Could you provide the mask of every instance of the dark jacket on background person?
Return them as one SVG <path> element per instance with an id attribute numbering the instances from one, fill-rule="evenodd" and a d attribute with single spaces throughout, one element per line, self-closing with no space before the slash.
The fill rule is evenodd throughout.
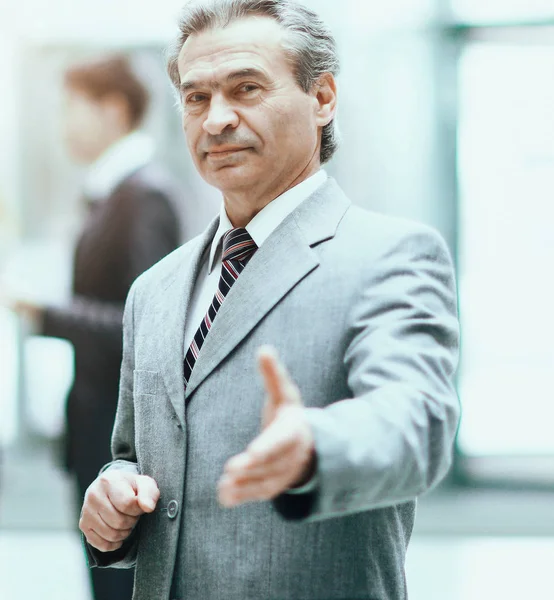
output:
<path id="1" fill-rule="evenodd" d="M 104 464 L 110 460 L 110 442 L 117 402 L 122 349 L 122 319 L 124 303 L 131 284 L 139 275 L 177 247 L 180 241 L 178 218 L 173 207 L 175 190 L 170 179 L 152 163 L 137 170 L 120 182 L 108 197 L 90 204 L 90 211 L 77 244 L 74 259 L 72 300 L 69 306 L 61 308 L 46 308 L 43 318 L 42 334 L 66 339 L 72 343 L 75 353 L 74 383 L 68 397 L 67 410 L 66 464 L 76 474 L 81 498 Z"/>

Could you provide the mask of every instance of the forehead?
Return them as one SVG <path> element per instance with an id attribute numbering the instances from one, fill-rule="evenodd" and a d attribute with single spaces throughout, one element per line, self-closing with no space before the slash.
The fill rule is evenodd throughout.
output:
<path id="1" fill-rule="evenodd" d="M 178 64 L 181 83 L 190 80 L 218 79 L 233 71 L 256 67 L 260 68 L 268 74 L 276 75 L 291 74 L 292 70 L 287 60 L 282 44 L 285 32 L 275 20 L 267 17 L 250 17 L 236 21 L 224 28 L 211 29 L 190 36 L 183 46 L 179 55 Z"/>

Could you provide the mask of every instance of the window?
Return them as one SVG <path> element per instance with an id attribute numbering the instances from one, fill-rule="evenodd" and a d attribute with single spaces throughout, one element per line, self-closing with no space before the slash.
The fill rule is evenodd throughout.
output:
<path id="1" fill-rule="evenodd" d="M 474 23 L 485 22 L 525 21 L 544 20 L 550 18 L 554 18 L 554 5 L 552 0 L 452 0 L 452 8 L 457 20 Z"/>
<path id="2" fill-rule="evenodd" d="M 466 454 L 554 454 L 554 405 L 551 394 L 554 363 L 554 89 L 554 46 L 516 46 L 480 43 L 468 45 L 462 56 L 460 66 L 459 172 L 460 179 L 459 244 L 460 307 L 463 324 L 464 344 L 460 378 L 460 391 L 464 407 L 464 421 L 459 436 L 460 449 Z"/>

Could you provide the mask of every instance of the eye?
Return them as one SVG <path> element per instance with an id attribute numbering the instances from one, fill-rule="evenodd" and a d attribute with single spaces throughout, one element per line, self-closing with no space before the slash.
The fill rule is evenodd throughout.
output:
<path id="1" fill-rule="evenodd" d="M 244 94 L 248 94 L 252 92 L 257 91 L 260 87 L 256 84 L 250 83 L 246 83 L 241 85 L 240 85 L 238 89 L 238 92 Z"/>
<path id="2" fill-rule="evenodd" d="M 207 98 L 208 97 L 204 94 L 198 93 L 193 93 L 191 94 L 185 98 L 185 103 L 188 105 L 193 105 L 198 104 L 206 100 Z"/>

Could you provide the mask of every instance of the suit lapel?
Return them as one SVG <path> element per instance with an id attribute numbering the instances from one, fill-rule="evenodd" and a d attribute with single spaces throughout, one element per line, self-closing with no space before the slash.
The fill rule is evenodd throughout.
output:
<path id="1" fill-rule="evenodd" d="M 319 260 L 311 246 L 334 236 L 339 222 L 350 204 L 334 180 L 330 179 L 296 210 L 279 226 L 254 255 L 227 295 L 198 356 L 186 390 L 185 399 L 189 398 L 195 390 L 283 297 L 319 265 Z"/>
<path id="2" fill-rule="evenodd" d="M 188 254 L 181 258 L 179 265 L 166 279 L 162 281 L 157 291 L 158 297 L 158 302 L 154 303 L 151 315 L 153 323 L 153 339 L 156 345 L 155 356 L 159 357 L 160 368 L 166 389 L 180 423 L 184 427 L 184 413 L 185 409 L 183 364 L 184 360 L 184 339 L 185 323 L 194 287 L 201 265 L 203 255 L 211 242 L 218 226 L 218 218 L 216 218 L 199 238 Z"/>

